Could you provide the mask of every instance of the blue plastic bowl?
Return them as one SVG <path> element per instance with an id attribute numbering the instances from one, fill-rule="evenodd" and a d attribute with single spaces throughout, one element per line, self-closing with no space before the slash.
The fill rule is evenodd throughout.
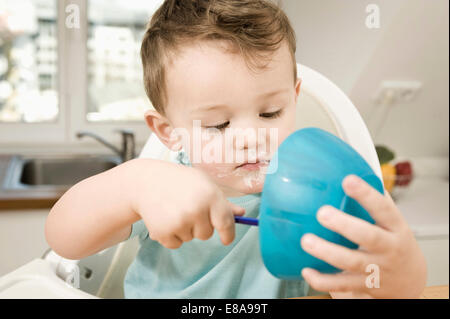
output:
<path id="1" fill-rule="evenodd" d="M 384 195 L 383 184 L 360 154 L 349 145 L 339 138 L 321 129 L 311 127 L 298 130 L 286 138 L 279 147 L 269 166 L 268 171 L 274 173 L 266 175 L 261 201 L 259 227 L 261 253 L 265 265 L 271 274 L 279 278 L 296 280 L 302 279 L 301 272 L 304 267 L 310 267 L 324 273 L 334 273 L 340 270 L 310 255 L 303 250 L 300 243 L 301 237 L 307 233 L 312 233 L 334 243 L 356 250 L 359 246 L 338 234 L 320 225 L 316 218 L 317 211 L 324 205 L 330 205 L 342 211 L 365 220 L 373 224 L 373 220 L 366 210 L 355 201 L 346 195 L 342 188 L 342 180 L 351 173 L 360 177 Z"/>

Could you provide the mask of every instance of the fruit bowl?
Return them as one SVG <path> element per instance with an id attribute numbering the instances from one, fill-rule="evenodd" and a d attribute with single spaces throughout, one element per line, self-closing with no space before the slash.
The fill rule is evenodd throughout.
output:
<path id="1" fill-rule="evenodd" d="M 408 188 L 414 177 L 413 167 L 411 162 L 407 160 L 400 160 L 396 159 L 396 153 L 388 147 L 384 145 L 376 145 L 376 151 L 380 162 L 383 180 L 384 187 L 390 194 L 394 201 L 403 196 L 403 195 Z"/>
<path id="2" fill-rule="evenodd" d="M 382 170 L 384 187 L 389 193 L 393 199 L 395 201 L 404 195 L 408 190 L 410 185 L 414 178 L 414 175 L 411 163 L 408 161 L 402 161 L 394 164 L 390 162 L 381 165 Z"/>

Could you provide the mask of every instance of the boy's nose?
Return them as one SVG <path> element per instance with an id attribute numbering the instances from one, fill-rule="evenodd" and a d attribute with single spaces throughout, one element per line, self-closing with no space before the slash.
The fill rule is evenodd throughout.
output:
<path id="1" fill-rule="evenodd" d="M 235 148 L 241 150 L 255 150 L 264 146 L 269 142 L 269 129 L 265 128 L 255 127 L 247 128 L 240 131 L 237 131 L 237 135 L 235 135 Z"/>
<path id="2" fill-rule="evenodd" d="M 257 134 L 257 130 L 253 129 L 249 129 L 244 135 L 244 139 L 243 148 L 246 149 L 252 149 L 257 146 L 258 140 Z"/>

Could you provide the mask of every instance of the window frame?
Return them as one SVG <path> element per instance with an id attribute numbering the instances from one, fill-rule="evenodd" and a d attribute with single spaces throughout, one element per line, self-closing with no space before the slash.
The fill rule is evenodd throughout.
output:
<path id="1" fill-rule="evenodd" d="M 87 130 L 100 135 L 113 143 L 120 143 L 120 136 L 115 131 L 120 128 L 127 128 L 135 132 L 137 145 L 144 144 L 151 132 L 145 123 L 144 114 L 142 114 L 142 122 L 130 121 L 91 122 L 87 121 L 88 69 L 88 49 L 87 45 L 88 29 L 88 23 L 87 0 L 56 0 L 57 22 L 58 69 L 57 74 L 58 106 L 59 110 L 57 118 L 54 122 L 30 123 L 16 123 L 0 122 L 0 147 L 9 146 L 14 143 L 22 146 L 40 149 L 43 144 L 53 147 L 62 145 L 78 147 L 93 144 L 92 139 L 84 139 L 80 140 L 76 138 L 76 132 L 83 130 Z M 64 9 L 70 4 L 76 4 L 80 9 L 80 28 L 67 28 L 65 24 L 67 14 Z"/>

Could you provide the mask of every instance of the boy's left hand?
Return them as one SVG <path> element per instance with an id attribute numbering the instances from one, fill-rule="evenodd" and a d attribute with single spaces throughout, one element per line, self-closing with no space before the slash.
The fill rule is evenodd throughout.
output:
<path id="1" fill-rule="evenodd" d="M 332 243 L 312 234 L 307 234 L 302 237 L 301 242 L 302 248 L 308 253 L 344 271 L 336 274 L 323 274 L 311 268 L 303 268 L 302 275 L 314 290 L 328 292 L 335 298 L 347 297 L 404 298 L 419 298 L 425 286 L 426 280 L 426 261 L 409 226 L 387 191 L 384 196 L 360 178 L 354 175 L 350 175 L 345 178 L 342 184 L 345 192 L 367 210 L 375 221 L 375 225 L 345 213 L 331 206 L 326 205 L 320 208 L 317 214 L 317 219 L 322 226 L 340 234 L 360 246 L 358 250 L 354 250 Z M 374 282 L 370 283 L 368 277 L 372 278 L 377 275 L 374 271 L 374 266 L 379 272 L 379 288 Z"/>

